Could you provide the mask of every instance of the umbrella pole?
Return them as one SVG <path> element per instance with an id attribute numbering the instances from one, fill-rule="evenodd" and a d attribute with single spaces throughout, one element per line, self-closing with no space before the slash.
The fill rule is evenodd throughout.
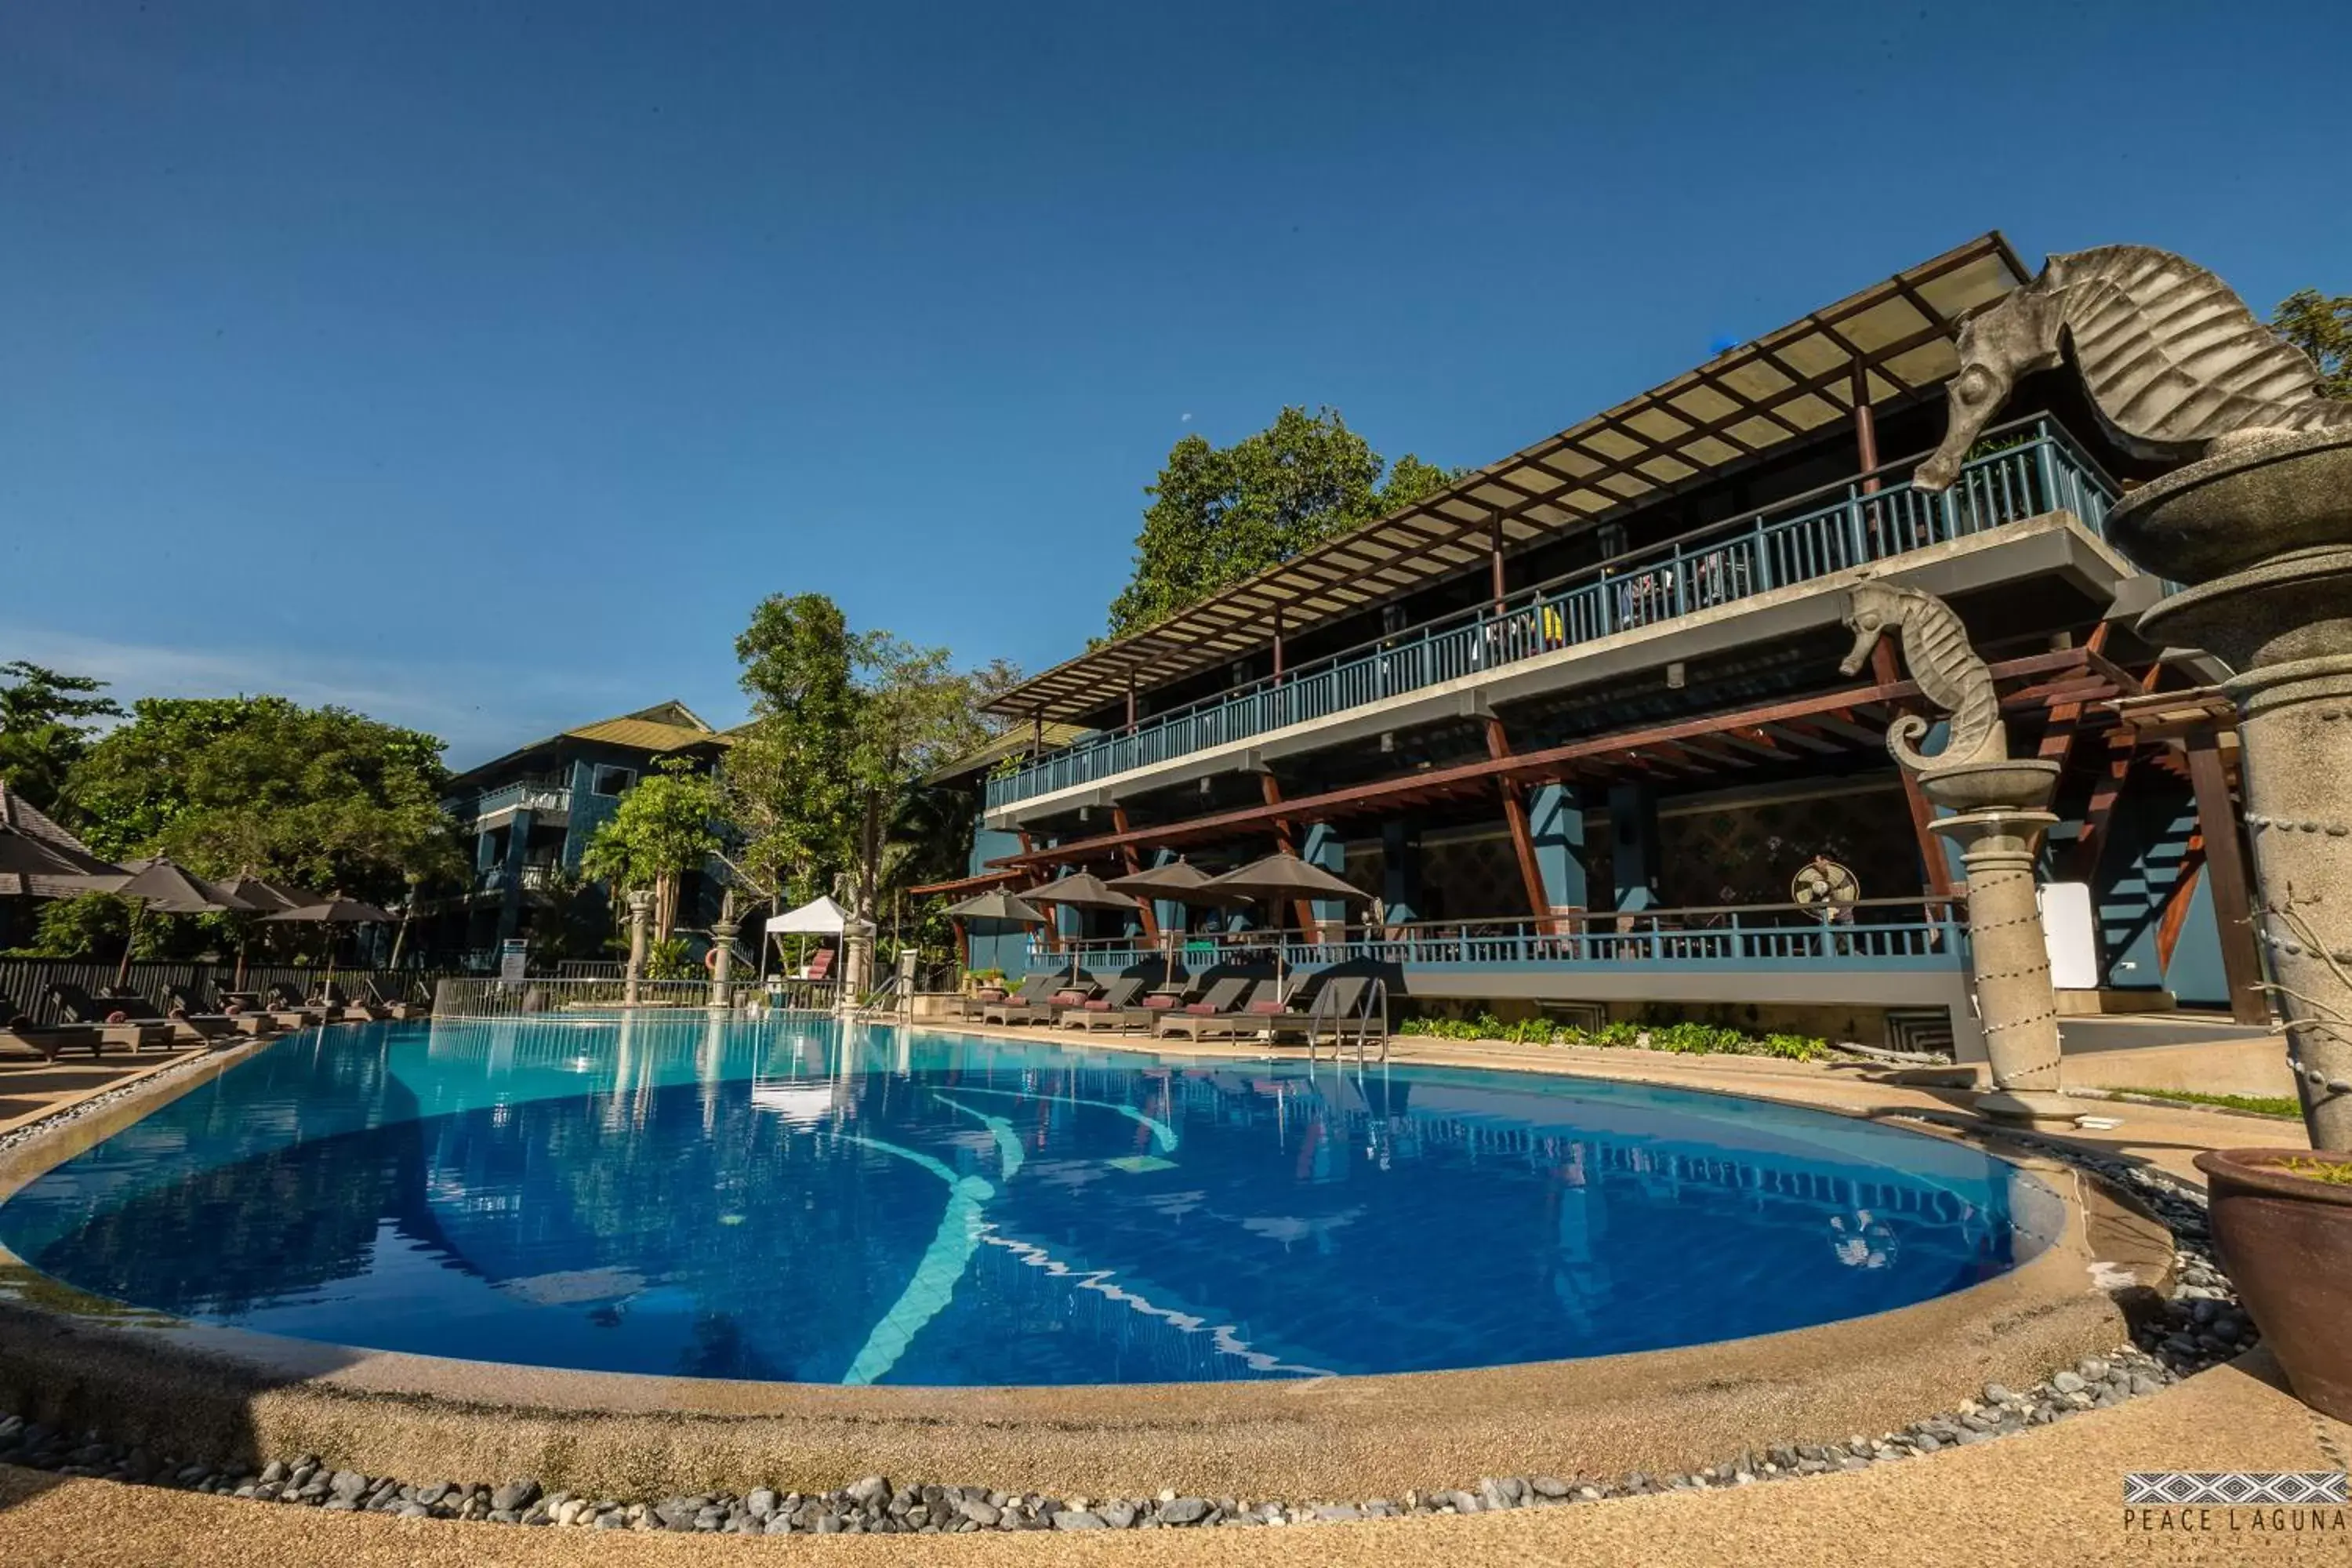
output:
<path id="1" fill-rule="evenodd" d="M 143 914 L 145 904 L 143 900 L 133 900 L 132 903 L 133 910 L 116 978 L 116 989 L 121 990 L 127 985 L 131 958 Z"/>

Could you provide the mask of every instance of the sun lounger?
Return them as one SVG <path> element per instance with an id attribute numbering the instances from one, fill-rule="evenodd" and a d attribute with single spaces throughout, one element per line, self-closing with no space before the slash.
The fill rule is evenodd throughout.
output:
<path id="1" fill-rule="evenodd" d="M 431 1013 L 431 1000 L 420 996 L 416 986 L 413 983 L 404 995 L 396 986 L 389 991 L 371 978 L 366 983 L 370 999 L 395 1020 L 407 1021 L 429 1017 Z"/>
<path id="2" fill-rule="evenodd" d="M 1061 1009 L 1055 1021 L 1061 1027 L 1088 1028 L 1092 1026 L 1088 1020 L 1099 1016 L 1121 1016 L 1137 1002 L 1148 982 L 1145 976 L 1122 974 L 1105 984 L 1100 994 L 1086 999 L 1076 1006 Z"/>
<path id="3" fill-rule="evenodd" d="M 983 1005 L 980 1015 L 983 1022 L 1004 1022 L 1007 1013 L 1016 1013 L 1043 1003 L 1054 986 L 1060 983 L 1061 977 L 1055 973 L 1034 973 L 1024 978 L 1020 986 L 1008 997 Z"/>
<path id="4" fill-rule="evenodd" d="M 133 1050 L 169 1047 L 175 1032 L 166 1024 L 154 1020 L 140 1021 L 110 1004 L 101 1003 L 77 985 L 61 984 L 51 985 L 50 994 L 67 1022 L 99 1028 L 106 1044 L 123 1046 Z"/>
<path id="5" fill-rule="evenodd" d="M 1154 1037 L 1181 1037 L 1202 1038 L 1233 1032 L 1229 1021 L 1241 1016 L 1261 985 L 1271 987 L 1273 983 L 1244 975 L 1229 975 L 1211 984 L 1201 1000 L 1162 1012 L 1152 1024 Z"/>
<path id="6" fill-rule="evenodd" d="M 265 1005 L 257 993 L 215 994 L 194 984 L 167 986 L 164 998 L 174 1007 L 191 1014 L 214 1015 L 230 1018 L 255 1017 L 266 1019 L 278 1029 L 296 1029 L 305 1026 L 310 1020 L 301 1011 L 274 1010 Z"/>
<path id="7" fill-rule="evenodd" d="M 0 1056 L 17 1058 L 34 1055 L 52 1063 L 65 1050 L 87 1050 L 94 1059 L 101 1055 L 107 1040 L 102 1029 L 84 1025 L 38 1026 L 12 1004 L 0 997 Z"/>
<path id="8" fill-rule="evenodd" d="M 1358 1016 L 1372 981 L 1363 975 L 1343 975 L 1324 981 L 1312 1005 L 1298 1006 L 1297 996 L 1284 1011 L 1265 1017 L 1264 1026 L 1272 1036 L 1307 1035 L 1312 1026 L 1350 1032 L 1359 1025 Z M 1385 1031 L 1385 1018 L 1376 1020 L 1380 1029 Z M 1328 1005 L 1321 999 L 1329 996 Z"/>
<path id="9" fill-rule="evenodd" d="M 312 1016 L 315 1022 L 367 1021 L 369 1016 L 365 1012 L 348 1009 L 339 1005 L 304 997 L 291 985 L 283 982 L 273 984 L 268 990 L 268 1000 L 274 1008 L 302 1011 Z"/>
<path id="10" fill-rule="evenodd" d="M 356 998 L 336 987 L 329 986 L 321 992 L 325 1001 L 331 1006 L 342 1008 L 345 1018 L 356 1017 L 369 1021 L 383 1021 L 393 1016 L 390 1008 L 369 999 Z"/>
<path id="11" fill-rule="evenodd" d="M 167 1012 L 148 996 L 124 990 L 107 990 L 96 994 L 97 1005 L 122 1014 L 135 1023 L 161 1023 L 168 1028 L 174 1043 L 199 1044 L 216 1048 L 241 1035 L 275 1033 L 274 1026 L 258 1015 L 236 1016 Z"/>
<path id="12" fill-rule="evenodd" d="M 1082 974 L 1076 981 L 1063 980 L 1041 1001 L 1017 1006 L 1008 1004 L 995 1010 L 999 1022 L 1015 1025 L 1051 1024 L 1066 1011 L 1082 1006 L 1097 994 L 1099 988 L 1097 982 Z"/>

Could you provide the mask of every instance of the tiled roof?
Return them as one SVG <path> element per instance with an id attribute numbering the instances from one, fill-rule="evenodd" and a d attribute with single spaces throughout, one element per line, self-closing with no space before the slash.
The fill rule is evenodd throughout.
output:
<path id="1" fill-rule="evenodd" d="M 932 772 L 926 778 L 927 784 L 943 784 L 992 766 L 1004 758 L 1027 751 L 1034 743 L 1049 752 L 1073 742 L 1092 732 L 1081 726 L 1055 721 L 1043 724 L 1041 742 L 1035 728 L 1026 723 L 1015 725 Z"/>
<path id="2" fill-rule="evenodd" d="M 640 710 L 576 727 L 537 740 L 457 774 L 459 781 L 496 770 L 521 756 L 569 739 L 614 745 L 654 752 L 676 752 L 700 745 L 729 746 L 734 743 L 732 734 L 718 732 L 683 703 L 673 700 Z"/>

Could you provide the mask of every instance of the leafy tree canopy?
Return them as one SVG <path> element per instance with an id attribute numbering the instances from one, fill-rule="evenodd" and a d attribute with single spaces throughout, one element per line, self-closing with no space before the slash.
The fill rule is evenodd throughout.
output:
<path id="1" fill-rule="evenodd" d="M 2311 357 L 2321 372 L 2320 392 L 2328 396 L 2352 399 L 2352 294 L 2326 297 L 2314 288 L 2296 291 L 2277 307 L 2270 324 L 2279 335 Z"/>
<path id="2" fill-rule="evenodd" d="M 447 778 L 437 738 L 334 707 L 305 708 L 280 697 L 146 699 L 134 703 L 130 721 L 94 744 L 69 774 L 62 797 L 69 817 L 95 851 L 112 859 L 163 852 L 212 878 L 250 874 L 379 900 L 394 899 L 408 884 L 456 874 L 463 868 L 440 797 Z"/>
<path id="3" fill-rule="evenodd" d="M 47 812 L 56 805 L 70 767 L 87 752 L 95 727 L 91 721 L 123 716 L 120 705 L 100 694 L 107 683 L 90 678 L 62 673 L 20 659 L 0 668 L 0 779 L 37 808 Z"/>
<path id="4" fill-rule="evenodd" d="M 720 797 L 716 781 L 688 758 L 663 758 L 622 795 L 614 814 L 598 827 L 582 855 L 583 874 L 609 882 L 616 892 L 650 889 L 655 894 L 654 928 L 656 940 L 667 940 L 677 921 L 678 887 L 684 874 L 700 869 L 719 848 Z"/>
<path id="5" fill-rule="evenodd" d="M 1195 433 L 1178 441 L 1148 495 L 1132 580 L 1110 606 L 1109 620 L 1113 636 L 1157 622 L 1224 585 L 1283 561 L 1329 537 L 1420 500 L 1458 477 L 1408 453 L 1391 467 L 1328 406 L 1310 416 L 1301 407 L 1285 407 L 1270 427 L 1220 448 Z"/>

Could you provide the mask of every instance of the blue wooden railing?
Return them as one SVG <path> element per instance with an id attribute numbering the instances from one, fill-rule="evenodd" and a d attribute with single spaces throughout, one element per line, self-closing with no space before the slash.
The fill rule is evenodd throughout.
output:
<path id="1" fill-rule="evenodd" d="M 1217 964 L 1276 963 L 1307 972 L 1341 963 L 1392 964 L 1409 976 L 1416 970 L 1557 970 L 1560 969 L 1749 970 L 1761 968 L 1941 970 L 1961 968 L 1968 953 L 1965 902 L 1958 900 L 1891 899 L 1862 900 L 1842 920 L 1825 923 L 1814 906 L 1758 905 L 1656 910 L 1635 914 L 1584 913 L 1548 918 L 1428 922 L 1347 931 L 1328 941 L 1303 940 L 1298 933 L 1248 931 L 1178 938 L 1178 965 L 1193 973 Z M 1168 948 L 1130 938 L 1055 942 L 1032 937 L 1028 965 L 1034 972 L 1076 966 L 1098 975 L 1167 964 Z"/>
<path id="2" fill-rule="evenodd" d="M 2099 532 L 2117 489 L 2052 420 L 2035 418 L 1996 430 L 1950 489 L 1938 495 L 1918 489 L 1907 477 L 1916 458 L 1691 534 L 1380 640 L 1146 720 L 1135 728 L 1085 740 L 987 780 L 985 800 L 991 808 L 1102 779 L 1547 653 L 2063 510 Z"/>

